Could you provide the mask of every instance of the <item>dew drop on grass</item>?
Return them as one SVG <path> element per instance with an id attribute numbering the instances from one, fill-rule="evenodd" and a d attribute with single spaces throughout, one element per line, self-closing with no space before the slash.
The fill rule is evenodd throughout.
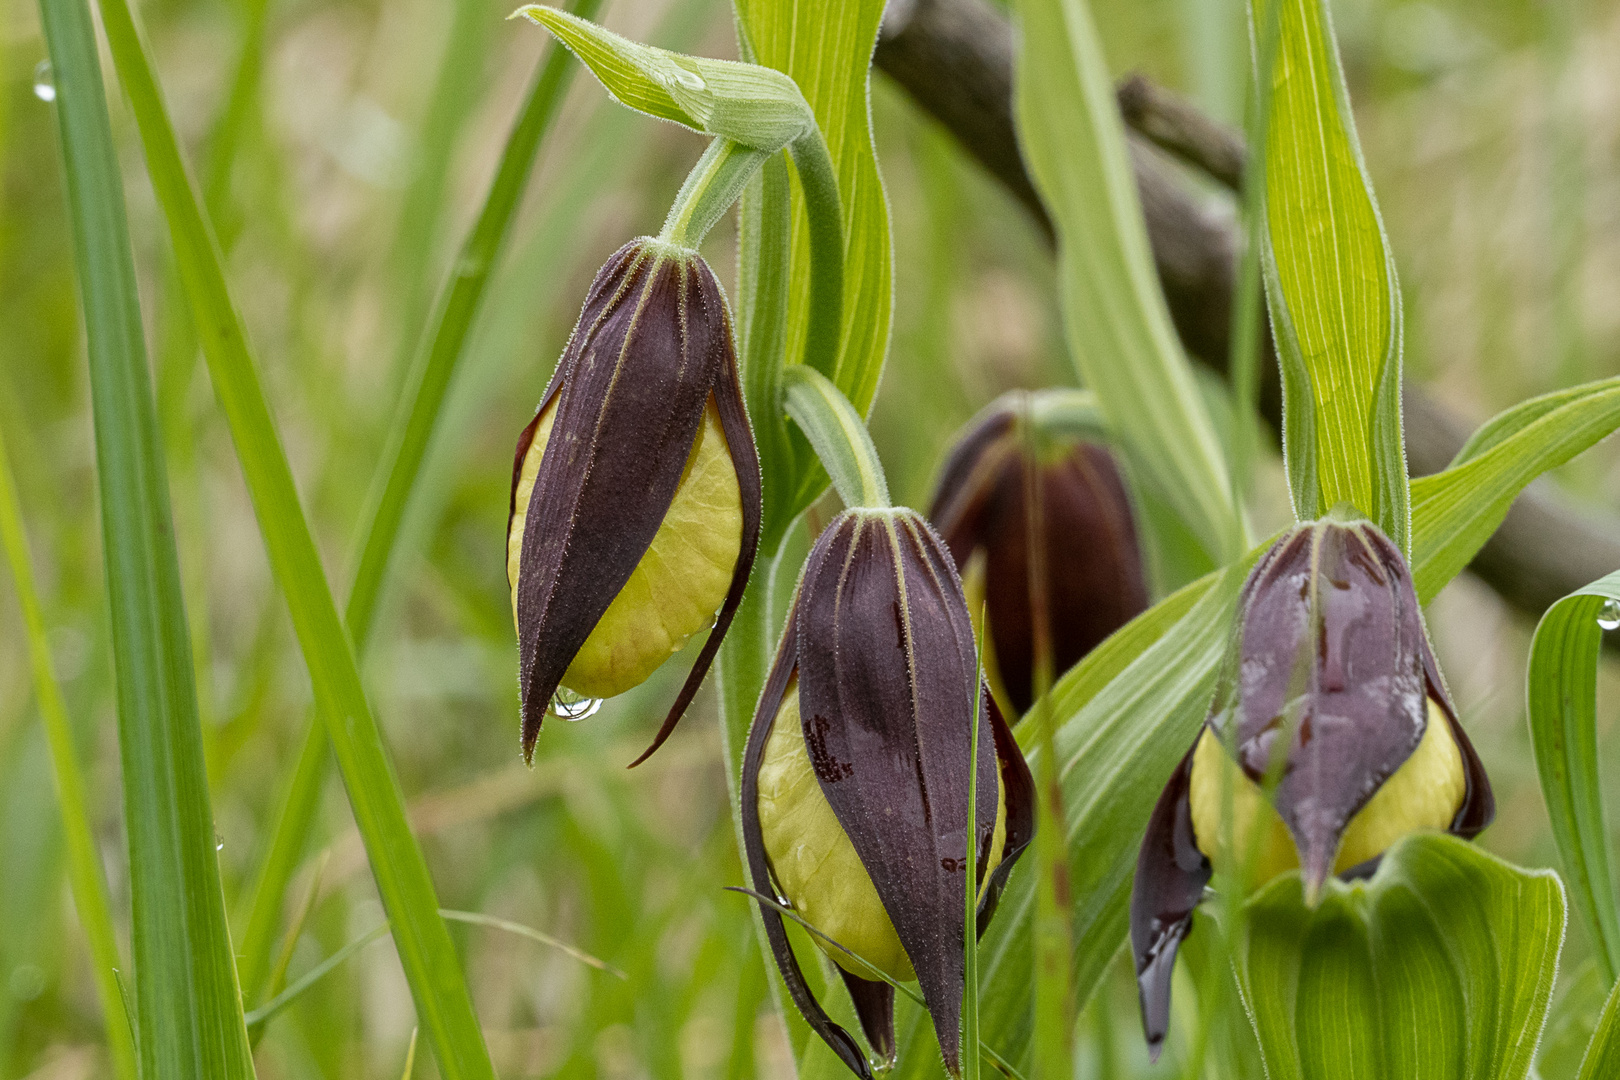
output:
<path id="1" fill-rule="evenodd" d="M 43 59 L 37 64 L 33 73 L 33 92 L 38 99 L 47 103 L 56 101 L 57 92 L 54 80 L 52 65 L 49 59 Z"/>
<path id="2" fill-rule="evenodd" d="M 596 713 L 602 705 L 602 700 L 583 696 L 560 687 L 551 700 L 551 710 L 559 719 L 570 722 L 577 722 L 588 718 Z"/>
<path id="3" fill-rule="evenodd" d="M 1602 630 L 1613 630 L 1620 629 L 1620 601 L 1613 599 L 1608 599 L 1604 604 L 1597 617 L 1597 623 Z"/>

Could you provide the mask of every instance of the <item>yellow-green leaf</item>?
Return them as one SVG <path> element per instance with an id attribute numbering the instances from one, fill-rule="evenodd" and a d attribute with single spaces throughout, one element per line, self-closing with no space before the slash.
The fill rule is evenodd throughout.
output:
<path id="1" fill-rule="evenodd" d="M 1372 518 L 1406 551 L 1408 547 L 1408 502 L 1400 416 L 1401 310 L 1395 270 L 1361 155 L 1325 0 L 1270 0 L 1276 4 L 1277 44 L 1272 72 L 1265 165 L 1263 268 L 1283 379 L 1285 407 L 1285 453 L 1296 512 L 1303 519 L 1313 518 L 1346 501 Z M 1266 26 L 1268 4 L 1253 6 L 1255 27 Z"/>
<path id="2" fill-rule="evenodd" d="M 1172 326 L 1153 264 L 1112 85 L 1088 7 L 1083 0 L 1021 0 L 1016 6 L 1023 31 L 1017 70 L 1017 116 L 1021 146 L 1057 232 L 1061 302 L 1070 356 L 1085 386 L 1094 391 L 1112 430 L 1154 493 L 1172 507 L 1217 563 L 1239 553 L 1241 537 L 1222 450 Z"/>

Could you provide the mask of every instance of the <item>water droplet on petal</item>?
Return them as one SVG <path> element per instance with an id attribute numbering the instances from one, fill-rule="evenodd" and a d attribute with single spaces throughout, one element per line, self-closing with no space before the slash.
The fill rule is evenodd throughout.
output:
<path id="1" fill-rule="evenodd" d="M 551 702 L 551 710 L 559 719 L 569 722 L 577 722 L 588 718 L 596 713 L 602 705 L 602 700 L 579 695 L 565 688 L 559 687 Z"/>
<path id="2" fill-rule="evenodd" d="M 222 851 L 224 846 L 224 840 L 220 835 L 216 833 L 216 851 Z"/>
<path id="3" fill-rule="evenodd" d="M 1620 601 L 1613 599 L 1608 599 L 1604 604 L 1597 617 L 1597 623 L 1602 630 L 1613 630 L 1620 629 Z"/>
<path id="4" fill-rule="evenodd" d="M 49 59 L 43 59 L 36 65 L 33 75 L 33 92 L 38 99 L 47 103 L 56 101 L 57 92 L 54 80 L 53 69 Z"/>

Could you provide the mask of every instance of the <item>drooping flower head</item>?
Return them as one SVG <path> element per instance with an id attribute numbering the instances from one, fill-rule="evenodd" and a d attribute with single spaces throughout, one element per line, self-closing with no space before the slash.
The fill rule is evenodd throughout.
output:
<path id="1" fill-rule="evenodd" d="M 714 627 L 645 758 L 665 740 L 698 689 L 741 599 L 757 549 L 762 508 L 758 459 L 742 398 L 729 314 L 719 285 L 708 265 L 694 252 L 644 237 L 618 250 L 599 272 L 533 421 L 522 431 L 515 454 L 507 543 L 508 576 L 519 640 L 523 754 L 530 760 L 543 715 L 561 687 L 585 699 L 615 696 L 641 683 L 693 636 Z"/>
<path id="2" fill-rule="evenodd" d="M 982 596 L 985 610 L 986 671 L 1001 703 L 1017 715 L 1027 711 L 1035 698 L 1036 624 L 1042 606 L 1049 629 L 1053 675 L 1069 669 L 1101 641 L 1147 607 L 1148 595 L 1131 504 L 1114 458 L 1105 446 L 1042 423 L 1033 396 L 1016 391 L 993 402 L 957 440 L 946 462 L 929 516 L 947 543 L 964 581 L 971 612 L 977 613 Z"/>
<path id="3" fill-rule="evenodd" d="M 1139 855 L 1131 906 L 1131 934 L 1147 1041 L 1156 1057 L 1168 1026 L 1171 970 L 1215 862 L 1257 882 L 1298 866 L 1311 903 L 1330 874 L 1367 876 L 1393 842 L 1414 831 L 1433 828 L 1471 839 L 1492 821 L 1494 803 L 1488 779 L 1461 725 L 1439 672 L 1407 566 L 1398 548 L 1370 522 L 1325 520 L 1296 527 L 1277 541 L 1251 572 L 1240 595 L 1235 632 L 1210 714 L 1154 808 Z"/>
<path id="4" fill-rule="evenodd" d="M 783 899 L 814 927 L 900 981 L 918 980 L 948 1069 L 958 1071 L 969 837 L 969 783 L 976 783 L 976 819 L 971 825 L 978 899 L 977 934 L 987 925 L 1009 870 L 1033 834 L 1033 784 L 1015 740 L 976 674 L 974 636 L 958 577 L 942 541 L 918 514 L 903 510 L 848 510 L 825 529 L 809 555 L 783 638 L 750 731 L 743 768 L 742 807 L 745 850 L 755 889 Z M 809 991 L 776 909 L 761 905 L 774 956 L 796 1004 L 812 1027 L 858 1076 L 871 1076 L 867 1060 L 853 1037 L 831 1019 Z M 869 1045 L 881 1059 L 894 1059 L 893 988 L 839 950 L 827 948 L 849 990 Z M 976 708 L 980 722 L 977 758 L 970 749 Z"/>

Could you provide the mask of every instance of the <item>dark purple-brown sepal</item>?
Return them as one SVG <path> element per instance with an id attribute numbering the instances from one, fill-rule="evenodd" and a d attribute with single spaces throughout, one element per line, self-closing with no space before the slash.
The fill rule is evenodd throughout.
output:
<path id="1" fill-rule="evenodd" d="M 543 716 L 572 660 L 641 560 L 668 511 L 695 440 L 707 401 L 713 394 L 739 484 L 743 513 L 742 544 L 730 588 L 713 630 L 653 746 L 662 742 L 698 688 L 741 598 L 754 558 L 760 523 L 760 483 L 757 456 L 738 381 L 729 313 L 715 275 L 697 254 L 644 238 L 621 247 L 598 273 L 535 418 L 521 435 L 514 460 L 512 513 L 521 470 L 541 416 L 555 398 L 556 416 L 525 516 L 517 591 L 523 755 L 530 760 Z"/>
<path id="2" fill-rule="evenodd" d="M 770 872 L 759 814 L 759 774 L 770 733 L 796 669 L 798 626 L 791 613 L 750 729 L 742 767 L 740 796 L 745 861 L 754 890 L 787 903 L 777 889 Z M 760 901 L 760 913 L 773 957 L 791 998 L 811 1029 L 815 1031 L 856 1076 L 871 1080 L 873 1075 L 864 1053 L 852 1035 L 828 1015 L 812 993 L 790 944 L 781 914 L 775 907 Z M 864 1009 L 858 1000 L 857 1007 L 864 1024 L 878 1002 L 868 1001 Z M 887 1027 L 892 1044 L 892 996 Z M 881 1017 L 873 1017 L 881 1032 Z"/>
<path id="3" fill-rule="evenodd" d="M 745 847 L 757 890 L 771 889 L 758 814 L 757 775 L 767 739 L 792 674 L 797 673 L 800 715 L 806 747 L 821 790 L 867 872 L 918 978 L 948 1071 L 959 1072 L 969 784 L 976 784 L 975 882 L 983 886 L 994 835 L 998 771 L 1004 784 L 1006 807 L 1003 858 L 981 899 L 977 933 L 988 918 L 1011 864 L 1029 842 L 1033 827 L 1033 784 L 1018 748 L 981 682 L 977 689 L 973 631 L 957 575 L 943 542 L 921 517 L 908 510 L 845 512 L 821 534 L 807 560 L 783 644 L 756 714 L 744 766 L 743 807 Z M 778 963 L 810 1025 L 844 1058 L 847 1036 L 810 998 L 771 911 L 763 910 Z M 856 983 L 851 988 L 869 1041 L 880 1054 L 893 1044 L 892 1000 Z M 983 722 L 976 761 L 970 750 L 975 708 Z"/>
<path id="4" fill-rule="evenodd" d="M 1025 713 L 1034 701 L 1036 603 L 1046 609 L 1054 675 L 1069 669 L 1096 645 L 1148 607 L 1146 580 L 1130 500 L 1114 457 L 1105 446 L 1062 433 L 1036 431 L 1027 394 L 1019 392 L 999 398 L 976 419 L 948 457 L 929 515 L 947 543 L 960 571 L 977 552 L 983 552 L 987 631 L 1003 687 L 1013 708 Z"/>
<path id="5" fill-rule="evenodd" d="M 1157 1061 L 1169 1028 L 1172 972 L 1179 946 L 1190 931 L 1193 915 L 1212 873 L 1212 867 L 1195 842 L 1189 802 L 1189 786 L 1193 751 L 1189 748 L 1156 803 L 1138 857 L 1130 905 L 1130 936 L 1143 1024 L 1151 1061 Z"/>
<path id="6" fill-rule="evenodd" d="M 1265 787 L 1273 778 L 1272 801 L 1298 850 L 1306 897 L 1313 897 L 1333 870 L 1347 825 L 1420 744 L 1429 719 L 1428 700 L 1438 703 L 1461 757 L 1466 789 L 1447 831 L 1466 839 L 1477 835 L 1495 815 L 1491 786 L 1440 676 L 1406 563 L 1395 545 L 1370 522 L 1325 520 L 1299 526 L 1279 539 L 1252 570 L 1239 597 L 1237 622 L 1205 729 L 1235 749 L 1238 762 L 1249 779 Z M 1213 868 L 1197 844 L 1190 808 L 1191 747 L 1159 798 L 1140 849 L 1131 905 L 1131 936 L 1147 1041 L 1156 1058 L 1169 1023 L 1170 971 Z M 1367 876 L 1377 869 L 1378 857 L 1346 869 L 1345 877 Z"/>
<path id="7" fill-rule="evenodd" d="M 1298 849 L 1306 896 L 1314 896 L 1332 871 L 1346 826 L 1416 749 L 1428 724 L 1428 699 L 1433 696 L 1446 712 L 1469 773 L 1463 808 L 1470 820 L 1488 812 L 1489 788 L 1440 680 L 1409 571 L 1399 549 L 1371 522 L 1328 520 L 1301 526 L 1281 539 L 1250 575 L 1241 604 L 1240 660 L 1224 679 L 1229 699 L 1210 716 L 1211 730 L 1235 747 L 1237 761 L 1249 779 L 1262 784 L 1283 758 L 1274 793 L 1274 804 Z"/>

